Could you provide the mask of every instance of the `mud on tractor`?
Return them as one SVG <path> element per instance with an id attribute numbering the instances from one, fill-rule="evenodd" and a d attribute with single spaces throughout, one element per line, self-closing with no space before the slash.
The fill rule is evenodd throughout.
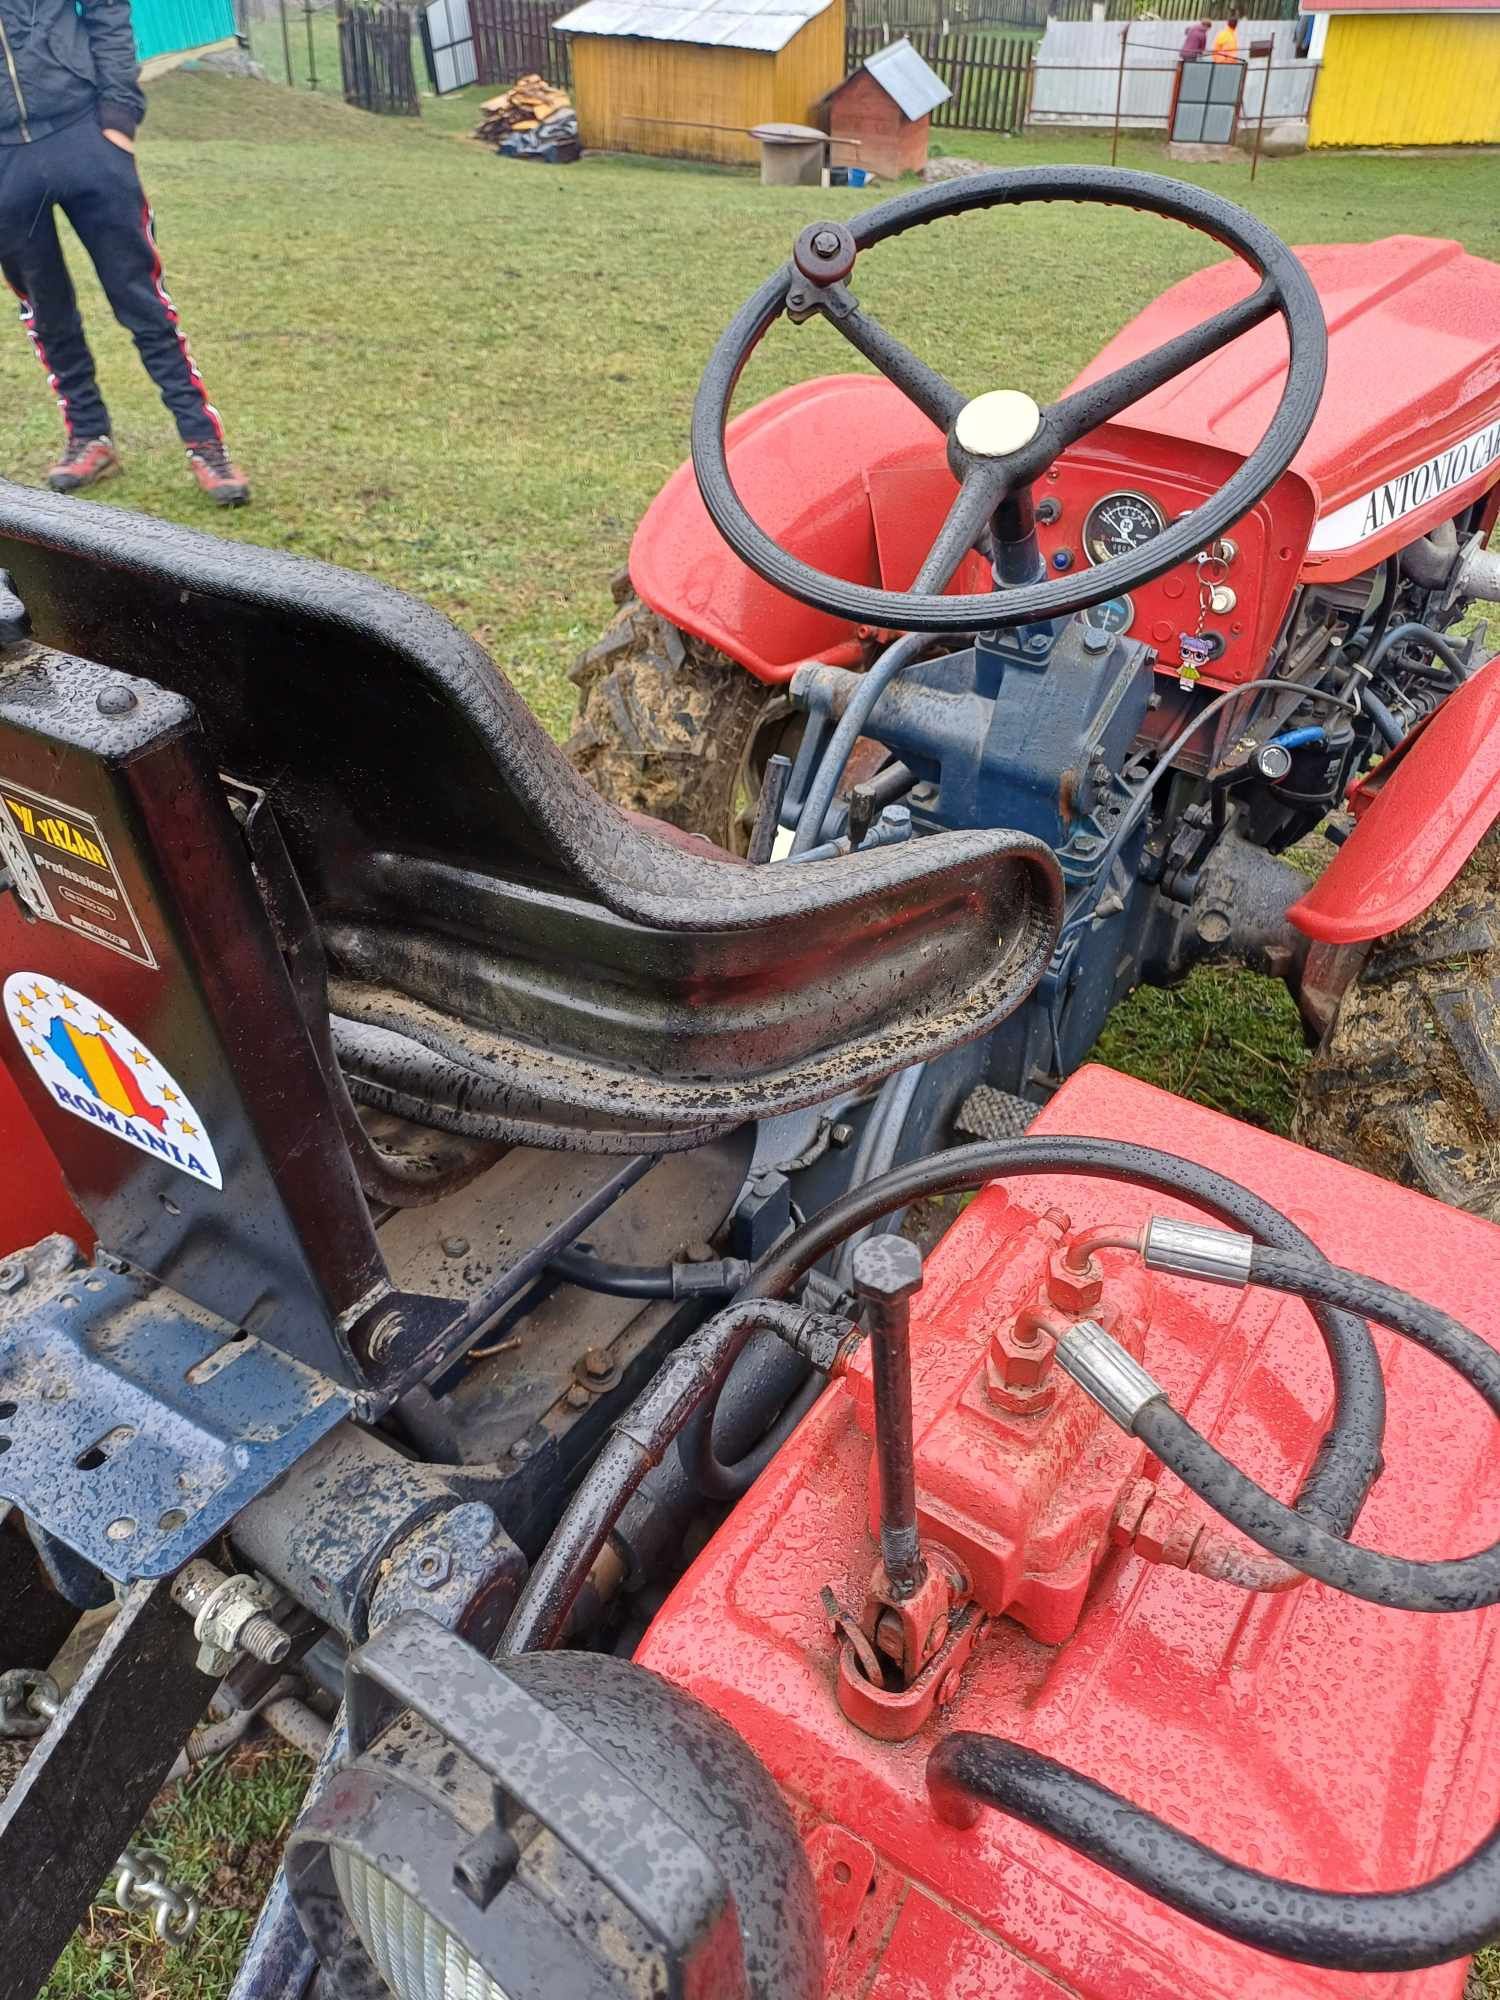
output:
<path id="1" fill-rule="evenodd" d="M 1232 203 L 1153 175 L 1040 168 L 949 183 L 810 230 L 733 320 L 703 375 L 685 467 L 643 522 L 618 625 L 588 659 L 571 765 L 480 649 L 422 604 L 343 572 L 0 484 L 0 1730 L 30 1749 L 0 1808 L 0 2000 L 31 2000 L 101 1883 L 181 1938 L 193 1904 L 131 1840 L 167 1775 L 266 1723 L 316 1754 L 307 1800 L 235 1981 L 235 1999 L 816 2000 L 1459 1998 L 1469 1954 L 1500 1935 L 1500 1487 L 1493 826 L 1500 797 L 1500 672 L 1465 607 L 1500 594 L 1500 270 L 1440 241 L 1292 251 Z M 857 260 L 918 223 L 1040 200 L 1107 202 L 1188 224 L 1234 254 L 1164 296 L 1047 409 L 1013 386 L 964 397 L 859 307 Z M 1085 1063 L 1118 997 L 1231 951 L 1290 983 L 1320 1044 L 1296 1145 Z M 793 389 L 730 422 L 734 382 L 761 338 L 819 315 L 879 370 Z M 901 1221 L 930 1198 L 973 1194 L 926 1258 Z M 1342 843 L 1316 883 L 1280 858 L 1319 825 Z"/>

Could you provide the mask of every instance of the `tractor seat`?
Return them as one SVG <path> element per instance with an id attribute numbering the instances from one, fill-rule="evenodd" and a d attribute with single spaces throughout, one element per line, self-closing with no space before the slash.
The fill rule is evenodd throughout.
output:
<path id="1" fill-rule="evenodd" d="M 1059 873 L 1043 844 L 1009 832 L 945 833 L 827 863 L 753 868 L 609 806 L 576 774 L 483 649 L 429 607 L 375 581 L 335 568 L 0 481 L 0 563 L 29 612 L 36 642 L 142 677 L 191 700 L 218 770 L 266 793 L 325 943 L 336 1041 L 355 1096 L 408 1118 L 507 1141 L 610 1152 L 688 1146 L 740 1123 L 860 1086 L 989 1031 L 1025 999 L 1049 959 L 1060 915 Z"/>

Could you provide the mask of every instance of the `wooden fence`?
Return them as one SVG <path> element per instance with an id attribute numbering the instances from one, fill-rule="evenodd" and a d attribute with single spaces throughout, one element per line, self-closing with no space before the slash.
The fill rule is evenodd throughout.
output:
<path id="1" fill-rule="evenodd" d="M 1188 22 L 1209 15 L 1217 22 L 1224 20 L 1227 10 L 1222 0 L 1210 0 L 1206 7 L 1203 0 L 1150 0 L 1150 8 L 1143 8 L 1139 0 L 1106 0 L 1105 18 L 1110 21 L 1130 21 L 1136 18 Z M 1294 18 L 1298 11 L 1298 0 L 1239 0 L 1235 10 L 1241 19 L 1273 20 Z M 1051 0 L 1047 10 L 1051 17 L 1066 22 L 1086 22 L 1093 18 L 1093 0 Z"/>
<path id="2" fill-rule="evenodd" d="M 846 25 L 853 29 L 881 28 L 890 37 L 924 31 L 938 31 L 965 26 L 1008 27 L 1041 31 L 1049 13 L 1048 0 L 846 0 Z"/>
<path id="3" fill-rule="evenodd" d="M 1021 132 L 1026 115 L 1031 65 L 1036 43 L 1026 39 L 1001 37 L 973 28 L 954 30 L 907 30 L 913 45 L 949 88 L 952 95 L 932 113 L 932 125 L 1013 134 Z M 890 39 L 884 26 L 846 29 L 846 74 Z"/>
<path id="4" fill-rule="evenodd" d="M 552 84 L 566 88 L 572 84 L 567 38 L 554 33 L 553 23 L 577 3 L 573 0 L 469 0 L 479 83 L 509 84 L 526 74 L 538 74 Z"/>
<path id="5" fill-rule="evenodd" d="M 397 0 L 385 0 L 378 6 L 362 6 L 338 0 L 337 23 L 344 98 L 347 103 L 370 112 L 417 116 L 421 113 L 412 58 L 413 12 Z"/>

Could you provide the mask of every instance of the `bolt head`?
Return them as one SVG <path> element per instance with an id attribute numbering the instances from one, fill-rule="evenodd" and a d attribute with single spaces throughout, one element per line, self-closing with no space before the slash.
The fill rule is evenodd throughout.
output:
<path id="1" fill-rule="evenodd" d="M 836 1148 L 844 1148 L 849 1145 L 854 1135 L 853 1126 L 845 1122 L 838 1122 L 830 1129 L 829 1140 L 831 1145 Z"/>
<path id="2" fill-rule="evenodd" d="M 1085 1269 L 1078 1270 L 1069 1264 L 1067 1250 L 1059 1247 L 1049 1258 L 1047 1274 L 1047 1293 L 1052 1303 L 1063 1312 L 1079 1316 L 1091 1311 L 1098 1305 L 1103 1292 L 1103 1272 L 1096 1259 L 1091 1256 Z"/>
<path id="3" fill-rule="evenodd" d="M 18 1289 L 26 1282 L 26 1267 L 19 1258 L 0 1264 L 0 1292 L 10 1292 Z"/>
<path id="4" fill-rule="evenodd" d="M 840 238 L 834 230 L 825 229 L 817 232 L 814 237 L 812 247 L 821 256 L 828 257 L 836 254 L 840 246 Z"/>
<path id="5" fill-rule="evenodd" d="M 413 1576 L 419 1588 L 429 1591 L 437 1589 L 448 1580 L 452 1572 L 452 1558 L 449 1552 L 439 1548 L 432 1547 L 422 1550 L 417 1556 L 413 1565 Z"/>
<path id="6" fill-rule="evenodd" d="M 565 1402 L 568 1407 L 577 1410 L 588 1406 L 592 1399 L 588 1390 L 583 1384 L 574 1382 L 566 1392 Z"/>
<path id="7" fill-rule="evenodd" d="M 852 1262 L 853 1287 L 857 1297 L 874 1302 L 896 1303 L 909 1298 L 920 1289 L 923 1281 L 923 1259 L 917 1246 L 899 1235 L 884 1234 L 866 1240 L 856 1247 Z"/>
<path id="8" fill-rule="evenodd" d="M 96 709 L 103 715 L 113 717 L 128 715 L 138 706 L 138 698 L 132 690 L 122 685 L 113 685 L 102 690 L 96 699 Z"/>
<path id="9" fill-rule="evenodd" d="M 585 1374 L 595 1380 L 602 1380 L 610 1376 L 614 1371 L 614 1365 L 610 1357 L 604 1350 L 597 1348 L 589 1348 L 582 1358 L 582 1364 Z"/>
<path id="10" fill-rule="evenodd" d="M 445 1257 L 456 1259 L 468 1256 L 470 1245 L 468 1239 L 455 1235 L 443 1239 L 441 1247 Z"/>

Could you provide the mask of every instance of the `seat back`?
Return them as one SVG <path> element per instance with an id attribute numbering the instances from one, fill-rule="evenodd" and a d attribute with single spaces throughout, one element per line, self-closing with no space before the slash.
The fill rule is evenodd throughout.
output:
<path id="1" fill-rule="evenodd" d="M 576 774 L 484 651 L 432 609 L 380 583 L 328 566 L 0 482 L 0 558 L 42 644 L 141 677 L 190 701 L 219 771 L 266 794 L 329 953 L 344 1064 L 366 1100 L 439 1123 L 535 1143 L 621 1150 L 692 1143 L 735 1123 L 862 1084 L 988 1030 L 1024 999 L 1049 957 L 1061 906 L 1057 867 L 1041 844 L 1006 832 L 947 833 L 821 865 L 754 868 L 660 835 L 606 803 Z"/>

